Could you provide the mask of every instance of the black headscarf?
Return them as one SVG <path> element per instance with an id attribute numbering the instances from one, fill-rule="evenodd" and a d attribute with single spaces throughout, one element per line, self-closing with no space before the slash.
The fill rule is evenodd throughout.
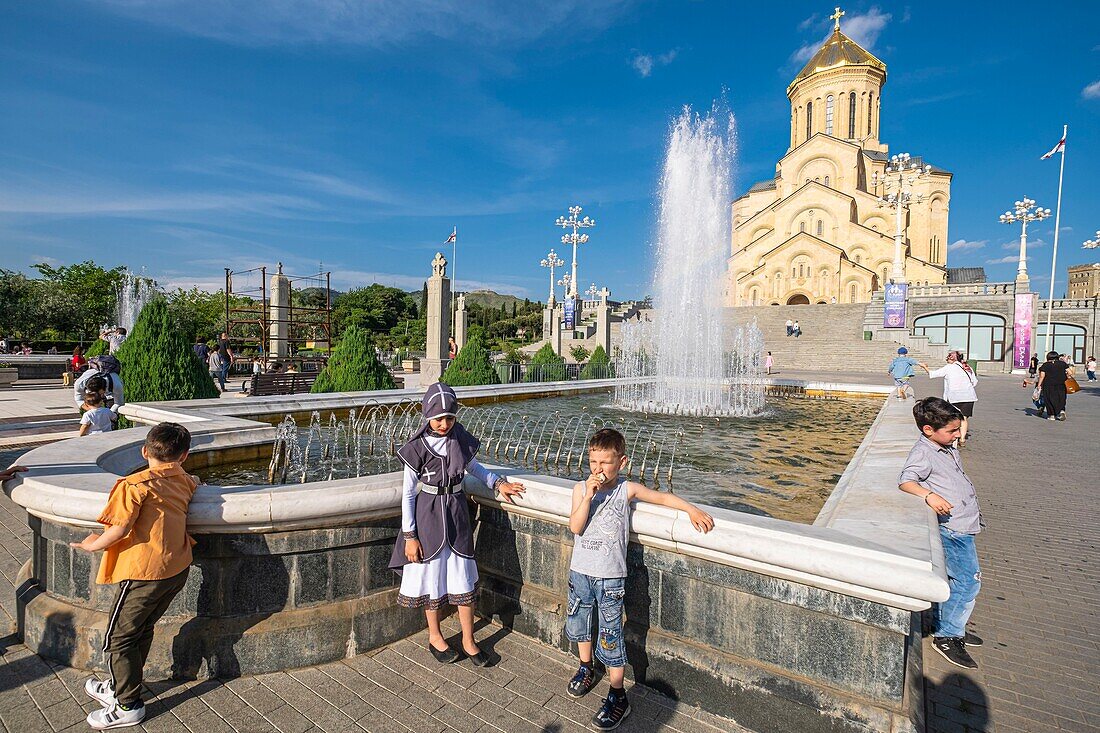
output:
<path id="1" fill-rule="evenodd" d="M 422 402 L 423 419 L 418 429 L 410 436 L 409 440 L 398 452 L 399 457 L 419 474 L 425 451 L 434 453 L 421 439 L 427 436 L 440 437 L 430 429 L 430 420 L 446 416 L 456 417 L 460 406 L 453 388 L 442 382 L 437 382 L 427 389 Z M 432 485 L 450 485 L 461 480 L 466 467 L 475 456 L 481 442 L 456 421 L 444 437 L 445 462 L 447 477 L 440 477 L 451 483 Z"/>

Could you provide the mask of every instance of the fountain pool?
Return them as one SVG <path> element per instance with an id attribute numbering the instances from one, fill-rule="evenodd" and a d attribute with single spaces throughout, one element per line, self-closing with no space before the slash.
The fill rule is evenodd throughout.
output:
<path id="1" fill-rule="evenodd" d="M 510 441 L 492 437 L 505 435 L 498 425 L 505 420 L 482 408 L 469 408 L 466 420 L 483 439 L 482 460 L 572 479 L 580 479 L 586 468 L 584 445 L 590 420 L 620 427 L 634 453 L 632 460 L 633 475 L 654 488 L 669 489 L 697 503 L 804 523 L 813 522 L 879 410 L 879 403 L 869 400 L 818 400 L 793 398 L 769 398 L 763 418 L 710 418 L 663 415 L 642 416 L 616 408 L 607 393 L 571 397 L 538 399 L 514 403 L 510 412 L 524 416 L 534 435 L 531 441 L 544 449 L 528 451 L 518 429 L 509 428 Z M 331 428 L 329 417 L 347 418 L 345 413 L 324 413 L 319 421 L 321 433 L 310 444 L 305 479 L 311 481 L 381 473 L 400 470 L 399 462 L 381 445 L 370 446 L 367 434 L 358 436 L 361 456 L 356 470 L 354 445 L 349 448 L 347 427 Z M 223 485 L 267 484 L 271 460 L 265 457 L 249 461 L 223 464 L 196 469 L 205 482 Z M 335 456 L 325 453 L 324 445 L 333 446 L 333 430 L 345 430 Z M 305 420 L 296 438 L 304 450 L 309 439 Z M 301 473 L 291 470 L 286 482 L 300 481 Z M 578 429 L 576 418 L 585 415 L 585 423 Z"/>

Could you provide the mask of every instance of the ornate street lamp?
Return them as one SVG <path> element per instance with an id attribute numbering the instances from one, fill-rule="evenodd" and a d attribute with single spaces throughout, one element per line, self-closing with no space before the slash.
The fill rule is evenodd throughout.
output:
<path id="1" fill-rule="evenodd" d="M 1021 223 L 1021 232 L 1018 271 L 1016 279 L 1019 282 L 1027 281 L 1026 258 L 1027 228 L 1028 223 L 1034 221 L 1040 221 L 1051 216 L 1051 210 L 1047 208 L 1037 207 L 1035 201 L 1026 197 L 1021 200 L 1014 202 L 1014 210 L 1007 211 L 999 216 L 999 221 L 1004 224 Z"/>
<path id="2" fill-rule="evenodd" d="M 590 287 L 585 291 L 585 295 L 588 296 L 588 300 L 595 300 L 598 294 L 598 290 L 595 283 L 591 283 Z"/>
<path id="3" fill-rule="evenodd" d="M 1100 230 L 1098 230 L 1095 235 L 1093 239 L 1087 240 L 1083 242 L 1082 247 L 1086 249 L 1092 249 L 1100 247 Z"/>
<path id="4" fill-rule="evenodd" d="M 565 229 L 572 229 L 571 233 L 564 234 L 561 238 L 562 244 L 572 245 L 572 259 L 571 290 L 566 291 L 566 298 L 576 298 L 577 274 L 577 245 L 586 243 L 589 238 L 587 234 L 579 233 L 578 230 L 595 226 L 595 221 L 588 217 L 578 218 L 583 209 L 580 205 L 569 207 L 569 217 L 559 216 L 555 224 Z"/>
<path id="5" fill-rule="evenodd" d="M 541 260 L 540 266 L 549 268 L 550 287 L 548 301 L 548 308 L 553 309 L 555 305 L 555 291 L 554 287 L 555 283 L 554 274 L 556 268 L 564 265 L 564 261 L 557 255 L 554 249 L 551 249 L 545 258 Z"/>
<path id="6" fill-rule="evenodd" d="M 895 209 L 895 248 L 893 265 L 890 279 L 896 283 L 906 283 L 904 245 L 904 212 L 913 204 L 922 202 L 924 195 L 912 192 L 913 183 L 931 174 L 931 165 L 922 166 L 913 160 L 909 153 L 900 153 L 892 156 L 882 175 L 876 172 L 872 174 L 872 185 L 878 194 L 879 206 Z M 882 193 L 877 192 L 881 185 Z"/>

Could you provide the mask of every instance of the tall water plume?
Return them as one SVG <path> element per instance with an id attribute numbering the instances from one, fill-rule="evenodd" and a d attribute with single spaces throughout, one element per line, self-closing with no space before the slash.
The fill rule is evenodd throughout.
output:
<path id="1" fill-rule="evenodd" d="M 665 163 L 661 179 L 656 261 L 653 283 L 657 313 L 652 323 L 633 325 L 624 329 L 617 375 L 647 377 L 644 382 L 624 386 L 616 391 L 616 403 L 630 409 L 661 413 L 744 416 L 761 413 L 764 401 L 761 356 L 763 344 L 755 325 L 745 326 L 733 339 L 723 326 L 723 281 L 730 238 L 730 190 L 734 147 L 732 114 L 725 119 L 716 107 L 703 117 L 686 106 L 670 129 Z"/>
<path id="2" fill-rule="evenodd" d="M 131 332 L 143 308 L 156 293 L 156 287 L 152 280 L 143 274 L 137 275 L 127 269 L 123 274 L 116 306 L 115 325 L 125 328 Z"/>

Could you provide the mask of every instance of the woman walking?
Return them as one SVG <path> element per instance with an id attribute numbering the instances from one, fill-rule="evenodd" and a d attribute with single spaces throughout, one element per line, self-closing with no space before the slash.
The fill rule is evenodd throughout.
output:
<path id="1" fill-rule="evenodd" d="M 1067 378 L 1072 376 L 1073 369 L 1059 358 L 1058 352 L 1050 351 L 1046 356 L 1046 361 L 1039 369 L 1039 377 L 1037 387 L 1041 395 L 1047 419 L 1064 421 L 1066 417 L 1065 409 L 1067 400 L 1066 383 Z"/>
<path id="2" fill-rule="evenodd" d="M 977 399 L 975 389 L 977 382 L 977 376 L 964 359 L 964 353 L 956 350 L 948 353 L 945 366 L 931 372 L 926 365 L 920 364 L 928 373 L 930 378 L 944 378 L 943 398 L 957 408 L 962 415 L 961 429 L 958 444 L 960 448 L 965 445 L 969 428 L 969 420 L 973 417 L 974 405 Z"/>

